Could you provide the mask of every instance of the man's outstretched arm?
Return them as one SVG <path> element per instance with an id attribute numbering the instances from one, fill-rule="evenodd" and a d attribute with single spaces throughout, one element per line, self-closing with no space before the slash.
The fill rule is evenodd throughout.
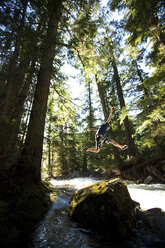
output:
<path id="1" fill-rule="evenodd" d="M 87 131 L 97 131 L 97 129 L 95 128 L 88 128 Z"/>

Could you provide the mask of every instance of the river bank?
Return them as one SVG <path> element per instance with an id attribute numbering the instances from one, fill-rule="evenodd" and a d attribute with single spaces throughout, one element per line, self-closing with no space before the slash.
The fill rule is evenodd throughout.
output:
<path id="1" fill-rule="evenodd" d="M 89 229 L 85 229 L 79 226 L 75 222 L 71 222 L 66 213 L 66 209 L 69 203 L 71 196 L 75 190 L 78 190 L 101 180 L 87 177 L 89 178 L 77 178 L 62 180 L 51 180 L 51 182 L 58 191 L 58 195 L 46 217 L 42 220 L 40 224 L 33 234 L 30 246 L 30 248 L 45 248 L 49 247 L 52 248 L 56 247 L 61 248 L 70 247 L 75 248 L 79 247 L 88 248 L 115 248 L 119 247 L 114 244 L 110 242 L 106 242 L 90 230 Z M 134 231 L 134 234 L 131 239 L 121 246 L 120 247 L 129 248 L 134 248 L 141 247 L 145 248 L 158 247 L 162 247 L 162 246 L 157 237 L 153 235 L 153 233 L 144 229 L 140 220 L 137 227 Z M 147 185 L 141 185 L 133 184 L 129 182 L 127 185 L 132 199 L 134 198 L 136 200 L 137 191 L 139 190 L 139 196 L 142 196 L 141 202 L 151 202 L 151 199 L 154 199 L 152 192 L 152 185 L 149 189 Z M 165 185 L 157 185 L 153 184 L 153 189 L 154 193 L 158 195 L 155 207 L 159 208 L 163 205 L 160 204 L 163 200 L 165 196 Z M 142 208 L 147 215 L 147 209 L 145 209 L 143 205 Z M 154 243 L 159 246 L 150 246 Z M 148 194 L 148 197 L 145 196 Z"/>
<path id="2" fill-rule="evenodd" d="M 21 182 L 14 181 L 6 183 L 3 186 L 1 181 L 0 215 L 0 240 L 2 248 L 22 247 L 29 247 L 29 234 L 33 234 L 31 247 L 37 247 L 35 248 L 43 247 L 47 248 L 51 239 L 53 239 L 52 244 L 57 243 L 63 248 L 68 246 L 63 246 L 63 240 L 65 240 L 65 236 L 72 235 L 74 236 L 73 241 L 71 238 L 71 247 L 79 247 L 78 242 L 82 243 L 84 239 L 87 241 L 86 247 L 99 247 L 98 242 L 90 232 L 90 239 L 89 236 L 89 230 L 78 228 L 76 224 L 69 221 L 65 211 L 70 199 L 70 198 L 74 191 L 80 189 L 98 181 L 103 180 L 103 177 L 95 178 L 88 177 L 86 178 L 76 178 L 61 180 L 50 180 L 50 184 L 46 183 L 38 185 L 31 182 L 29 180 Z M 161 200 L 164 199 L 165 185 L 161 184 L 135 184 L 129 181 L 128 180 L 127 184 L 132 199 L 140 203 L 143 209 L 146 210 L 149 208 L 161 207 L 165 212 L 165 207 Z M 47 242 L 42 245 L 43 239 Z M 47 238 L 47 232 L 51 236 Z M 39 228 L 35 227 L 39 224 Z M 149 204 L 154 202 L 156 204 Z M 158 203 L 162 203 L 159 206 Z M 49 247 L 55 247 L 54 245 Z M 52 193 L 54 194 L 52 198 Z"/>
<path id="3" fill-rule="evenodd" d="M 12 248 L 16 247 L 20 248 L 24 247 L 28 247 L 29 234 L 33 232 L 36 226 L 44 217 L 47 212 L 51 206 L 51 201 L 49 195 L 50 189 L 46 183 L 42 183 L 38 184 L 34 183 L 30 178 L 25 178 L 22 180 L 18 179 L 11 179 L 8 181 L 4 181 L 0 183 L 0 244 L 1 248 Z"/>

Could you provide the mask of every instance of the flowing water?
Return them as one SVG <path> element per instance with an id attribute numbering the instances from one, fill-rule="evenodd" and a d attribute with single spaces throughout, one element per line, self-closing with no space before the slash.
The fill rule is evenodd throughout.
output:
<path id="1" fill-rule="evenodd" d="M 137 248 L 145 248 L 150 247 L 146 245 L 147 241 L 140 241 L 140 237 L 137 246 L 134 241 L 129 242 L 129 244 L 117 246 L 108 242 L 105 242 L 89 230 L 81 228 L 75 223 L 71 222 L 66 213 L 66 208 L 69 202 L 71 196 L 75 190 L 78 190 L 95 182 L 98 182 L 99 180 L 91 178 L 76 178 L 69 180 L 52 180 L 50 181 L 58 191 L 58 196 L 53 204 L 51 208 L 45 217 L 38 226 L 33 236 L 31 241 L 30 248 L 92 248 L 116 248 L 121 247 L 128 248 L 126 247 Z M 158 184 L 148 185 L 143 184 L 139 185 L 132 184 L 128 184 L 128 189 L 130 193 L 132 199 L 140 203 L 141 208 L 144 210 L 156 207 L 161 208 L 165 211 L 165 185 Z"/>

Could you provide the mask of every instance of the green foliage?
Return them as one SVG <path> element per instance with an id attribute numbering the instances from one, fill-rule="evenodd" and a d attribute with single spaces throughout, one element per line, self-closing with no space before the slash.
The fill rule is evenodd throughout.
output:
<path id="1" fill-rule="evenodd" d="M 64 77 L 62 81 L 58 81 L 58 85 L 54 81 L 50 90 L 50 96 L 49 96 L 46 127 L 46 137 L 44 145 L 43 165 L 43 169 L 42 169 L 44 177 L 48 175 L 62 175 L 66 174 L 71 173 L 77 168 L 79 159 L 78 156 L 78 138 L 76 134 L 77 130 L 76 124 L 77 124 L 75 107 L 71 99 L 70 94 L 66 87 L 64 83 Z"/>
<path id="2" fill-rule="evenodd" d="M 137 130 L 138 132 L 139 133 L 143 135 L 144 147 L 147 146 L 150 148 L 157 146 L 156 150 L 160 153 L 163 152 L 164 147 L 165 125 L 165 117 L 164 113 L 165 109 L 165 100 L 164 102 L 165 92 L 164 71 L 163 67 L 161 67 L 155 71 L 152 77 L 151 77 L 143 82 L 148 89 L 148 95 L 147 95 L 138 101 L 138 104 L 141 109 L 143 109 L 141 113 L 139 115 L 141 122 Z"/>
<path id="3" fill-rule="evenodd" d="M 157 55 L 157 61 L 161 62 L 162 61 L 164 57 L 163 53 L 165 46 L 164 15 L 165 8 L 164 5 L 164 1 L 160 0 L 159 1 L 155 0 L 149 1 L 151 0 L 143 1 L 134 0 L 130 0 L 122 1 L 124 0 L 115 1 L 111 0 L 111 7 L 113 10 L 117 8 L 118 9 L 124 9 L 125 11 L 125 29 L 129 32 L 129 36 L 128 41 L 133 44 L 136 45 L 142 42 L 146 42 L 148 38 L 151 39 L 153 45 L 152 49 L 151 58 L 154 53 L 154 59 Z"/>
<path id="4" fill-rule="evenodd" d="M 124 135 L 123 122 L 125 118 L 129 113 L 128 109 L 140 111 L 140 115 L 134 116 L 134 124 L 132 130 L 136 127 L 137 133 L 133 132 L 137 145 L 143 149 L 147 146 L 151 149 L 158 145 L 158 150 L 162 150 L 164 133 L 164 93 L 165 89 L 164 80 L 165 76 L 164 59 L 164 20 L 164 8 L 163 1 L 114 0 L 110 1 L 106 9 L 102 8 L 99 0 L 67 1 L 55 3 L 62 12 L 62 17 L 59 24 L 55 53 L 56 57 L 54 58 L 47 112 L 44 144 L 43 173 L 56 174 L 71 173 L 76 170 L 82 170 L 83 164 L 83 156 L 82 151 L 85 146 L 95 146 L 94 134 L 86 132 L 85 128 L 95 126 L 98 117 L 102 116 L 101 106 L 98 111 L 93 107 L 99 99 L 91 90 L 96 81 L 96 75 L 103 92 L 107 113 L 111 105 L 116 109 L 112 120 L 112 127 L 114 134 L 114 139 L 122 143 Z M 50 6 L 54 7 L 54 1 L 34 1 L 28 2 L 28 12 L 22 1 L 2 1 L 0 12 L 2 17 L 1 42 L 0 48 L 2 57 L 1 61 L 0 96 L 0 104 L 3 100 L 6 90 L 6 83 L 14 48 L 18 48 L 18 56 L 15 66 L 17 70 L 23 60 L 29 56 L 31 60 L 30 65 L 35 64 L 26 71 L 21 90 L 25 87 L 26 79 L 30 80 L 30 85 L 24 105 L 24 110 L 21 123 L 17 137 L 16 156 L 21 153 L 25 137 L 36 85 L 36 80 L 41 62 L 44 41 L 46 36 Z M 84 83 L 86 90 L 85 100 L 82 104 L 82 116 L 78 115 L 80 112 L 72 101 L 65 76 L 60 72 L 60 68 L 66 60 L 77 68 L 81 69 L 81 79 Z M 102 154 L 90 154 L 87 158 L 88 168 L 99 170 L 99 160 L 103 160 L 102 168 L 106 170 L 113 160 L 112 147 L 103 147 Z M 126 107 L 120 110 L 114 75 L 113 64 L 115 60 L 117 66 L 124 95 L 127 102 Z M 112 21 L 113 17 L 111 11 L 116 9 L 122 10 L 124 14 L 120 23 Z M 152 76 L 148 75 L 140 66 L 142 62 L 147 63 L 152 67 L 156 68 Z M 149 53 L 145 47 L 145 42 L 150 42 L 152 46 Z M 14 118 L 12 120 L 6 119 L 6 126 L 16 122 Z M 33 70 L 31 78 L 29 76 Z M 16 98 L 19 100 L 20 94 Z M 25 16 L 22 15 L 25 10 Z"/>
<path id="5" fill-rule="evenodd" d="M 120 118 L 119 116 L 120 120 L 120 123 L 121 125 L 128 114 L 128 112 L 126 108 L 127 107 L 123 107 L 121 111 Z"/>
<path id="6" fill-rule="evenodd" d="M 155 155 L 163 152 L 164 146 L 164 91 L 164 80 L 165 76 L 164 71 L 164 46 L 165 42 L 164 23 L 164 5 L 163 1 L 137 1 L 131 0 L 121 1 L 123 0 L 115 1 L 109 1 L 112 10 L 118 9 L 124 11 L 124 31 L 127 32 L 127 43 L 132 45 L 131 50 L 128 46 L 127 50 L 130 49 L 131 53 L 125 53 L 129 62 L 128 66 L 124 68 L 123 73 L 125 82 L 129 85 L 127 90 L 128 94 L 132 99 L 132 107 L 140 111 L 135 120 L 136 122 L 136 129 L 137 131 L 135 135 L 136 144 L 138 145 L 140 153 L 144 156 L 150 156 L 148 151 L 152 151 Z M 156 68 L 152 75 L 150 76 L 144 73 L 140 66 L 140 64 L 144 59 L 145 58 L 150 68 L 154 67 Z M 146 43 L 149 43 L 153 45 L 152 46 L 149 52 L 146 48 Z M 127 70 L 130 74 L 126 73 Z"/>

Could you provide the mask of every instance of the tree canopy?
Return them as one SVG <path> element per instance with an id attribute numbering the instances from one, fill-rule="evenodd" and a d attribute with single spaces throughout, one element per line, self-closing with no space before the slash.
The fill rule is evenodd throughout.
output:
<path id="1" fill-rule="evenodd" d="M 11 171 L 15 174 L 23 173 L 32 175 L 35 180 L 41 180 L 41 175 L 69 175 L 76 172 L 83 173 L 88 173 L 100 171 L 105 172 L 113 168 L 119 169 L 121 165 L 136 161 L 152 154 L 161 154 L 164 149 L 165 120 L 164 111 L 165 105 L 164 101 L 165 93 L 165 36 L 164 1 L 140 1 L 128 0 L 108 1 L 107 6 L 103 6 L 102 2 L 98 0 L 68 1 L 52 1 L 14 0 L 12 1 L 2 1 L 0 5 L 1 23 L 1 41 L 0 45 L 1 57 L 0 98 L 0 168 L 2 178 L 8 177 Z M 87 129 L 98 125 L 108 117 L 110 106 L 114 106 L 115 111 L 112 119 L 110 136 L 119 142 L 128 144 L 128 151 L 123 154 L 111 145 L 104 147 L 101 154 L 92 154 L 84 155 L 83 150 L 85 146 L 95 146 L 94 134 L 88 133 Z M 81 100 L 79 95 L 79 103 L 77 107 L 76 100 L 72 98 L 70 82 L 62 70 L 64 64 L 68 64 L 77 69 L 79 74 L 76 82 L 84 84 L 84 94 Z M 150 74 L 145 70 L 150 67 Z"/>

